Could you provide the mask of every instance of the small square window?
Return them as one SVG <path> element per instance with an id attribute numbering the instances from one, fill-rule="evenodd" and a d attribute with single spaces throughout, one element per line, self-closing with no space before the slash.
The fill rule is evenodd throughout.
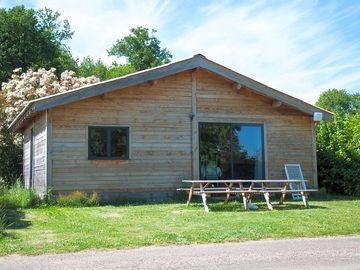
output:
<path id="1" fill-rule="evenodd" d="M 90 126 L 88 131 L 89 131 L 88 159 L 120 159 L 122 160 L 129 159 L 129 127 L 117 127 L 95 126 Z"/>

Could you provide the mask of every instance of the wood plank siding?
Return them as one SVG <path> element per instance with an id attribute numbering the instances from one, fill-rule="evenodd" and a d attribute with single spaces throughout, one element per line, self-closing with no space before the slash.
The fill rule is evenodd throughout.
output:
<path id="1" fill-rule="evenodd" d="M 191 72 L 189 71 L 158 80 L 156 84 L 146 83 L 136 86 L 109 93 L 104 96 L 94 97 L 55 108 L 50 111 L 49 118 L 51 125 L 52 144 L 51 148 L 52 170 L 52 183 L 55 191 L 62 191 L 78 189 L 83 190 L 110 191 L 125 192 L 129 191 L 138 192 L 146 191 L 150 192 L 169 191 L 173 192 L 180 184 L 182 179 L 191 177 Z M 88 160 L 88 125 L 105 125 L 129 127 L 130 135 L 130 160 Z"/>
<path id="2" fill-rule="evenodd" d="M 311 180 L 311 186 L 317 186 L 316 171 L 316 167 L 313 166 L 314 152 L 313 154 L 312 135 L 313 124 L 312 117 L 290 107 L 285 105 L 275 108 L 272 105 L 273 100 L 269 98 L 256 93 L 246 87 L 242 87 L 238 90 L 234 89 L 234 84 L 213 73 L 203 70 L 198 73 L 197 102 L 198 120 L 200 122 L 248 123 L 259 123 L 264 125 L 265 145 L 265 174 L 268 179 L 285 179 L 284 163 L 300 163 L 302 168 L 305 179 Z"/>
<path id="3" fill-rule="evenodd" d="M 23 162 L 23 172 L 24 176 L 25 187 L 33 187 L 39 194 L 46 192 L 47 186 L 47 144 L 46 121 L 46 112 L 43 112 L 34 119 L 31 124 L 30 123 L 24 132 Z M 31 135 L 33 140 L 33 145 L 31 150 Z M 31 165 L 31 155 L 33 156 L 33 160 Z"/>
<path id="4" fill-rule="evenodd" d="M 30 149 L 31 131 L 32 125 L 29 125 L 23 132 L 23 176 L 25 187 L 28 188 L 30 187 L 30 176 L 31 172 L 30 165 L 30 154 L 31 150 Z"/>
<path id="5" fill-rule="evenodd" d="M 313 124 L 311 116 L 284 104 L 276 107 L 272 105 L 275 100 L 257 93 L 244 86 L 234 88 L 234 82 L 201 68 L 182 72 L 159 79 L 154 83 L 145 83 L 77 101 L 50 109 L 34 122 L 34 126 L 39 134 L 35 137 L 36 145 L 35 172 L 40 178 L 48 176 L 47 180 L 56 192 L 75 190 L 117 192 L 174 192 L 177 187 L 181 186 L 181 179 L 198 178 L 199 171 L 197 122 L 252 123 L 260 123 L 264 125 L 266 170 L 266 178 L 271 179 L 285 179 L 284 163 L 301 163 L 305 179 L 312 180 L 311 185 L 316 187 L 316 157 L 313 150 Z M 101 126 L 103 125 L 129 127 L 130 141 L 130 160 L 88 160 L 88 126 Z M 24 173 L 25 181 L 29 178 L 26 174 L 29 156 L 29 126 L 24 133 Z M 44 171 L 43 162 L 48 161 L 48 169 Z M 47 132 L 49 138 L 48 142 L 44 137 Z"/>

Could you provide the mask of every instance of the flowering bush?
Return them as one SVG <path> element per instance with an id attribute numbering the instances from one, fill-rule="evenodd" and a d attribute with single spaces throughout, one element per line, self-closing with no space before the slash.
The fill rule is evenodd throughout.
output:
<path id="1" fill-rule="evenodd" d="M 55 73 L 55 68 L 51 68 L 48 70 L 41 68 L 36 71 L 30 69 L 26 72 L 22 73 L 22 69 L 20 68 L 14 70 L 10 80 L 6 83 L 1 84 L 4 97 L 6 119 L 9 124 L 26 105 L 30 100 L 43 97 L 54 94 L 60 93 L 94 83 L 99 82 L 99 79 L 94 76 L 83 78 L 75 77 L 75 72 L 71 71 L 64 71 L 58 79 Z"/>
<path id="2" fill-rule="evenodd" d="M 48 70 L 41 68 L 36 71 L 29 69 L 26 73 L 20 68 L 14 70 L 10 80 L 6 83 L 2 83 L 2 91 L 0 91 L 0 175 L 8 186 L 14 183 L 15 179 L 21 175 L 21 158 L 22 154 L 21 147 L 21 139 L 10 131 L 7 127 L 9 124 L 26 105 L 31 100 L 62 92 L 98 82 L 100 80 L 94 76 L 83 78 L 79 78 L 75 77 L 75 72 L 71 71 L 66 71 L 61 74 L 59 79 L 55 73 L 55 67 Z"/>

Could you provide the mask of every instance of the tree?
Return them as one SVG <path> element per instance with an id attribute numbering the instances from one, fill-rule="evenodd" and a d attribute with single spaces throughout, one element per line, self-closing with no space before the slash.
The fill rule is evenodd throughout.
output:
<path id="1" fill-rule="evenodd" d="M 115 62 L 112 63 L 112 65 L 108 66 L 99 59 L 95 62 L 90 56 L 83 58 L 82 62 L 81 62 L 77 71 L 77 75 L 80 76 L 89 76 L 93 75 L 99 78 L 101 81 L 111 79 L 117 77 L 123 76 L 134 72 L 136 71 L 131 65 L 127 64 L 120 65 Z"/>
<path id="2" fill-rule="evenodd" d="M 0 182 L 10 185 L 14 184 L 16 180 L 21 174 L 22 152 L 22 147 L 14 140 L 14 136 L 9 129 L 5 128 L 0 128 Z"/>
<path id="3" fill-rule="evenodd" d="M 360 111 L 359 94 L 350 94 L 343 90 L 332 89 L 325 92 L 321 95 L 316 105 L 320 106 L 326 109 L 331 110 L 335 113 L 332 122 L 323 122 L 318 126 L 317 131 L 318 166 L 319 170 L 319 183 L 324 186 L 330 191 L 355 195 L 360 195 Z"/>
<path id="4" fill-rule="evenodd" d="M 99 59 L 95 62 L 90 56 L 84 57 L 77 70 L 77 76 L 86 76 L 95 75 L 101 80 L 105 80 L 126 75 L 138 71 L 153 67 L 170 62 L 171 56 L 170 52 L 165 48 L 163 49 L 160 48 L 160 41 L 154 36 L 155 30 L 151 30 L 151 34 L 148 28 L 142 27 L 132 28 L 130 35 L 126 36 L 120 40 L 108 51 L 109 55 L 114 55 L 118 57 L 122 57 L 125 56 L 127 61 L 125 64 L 120 64 L 113 62 L 109 67 Z"/>
<path id="5" fill-rule="evenodd" d="M 89 56 L 85 57 L 84 57 L 78 68 L 77 73 L 78 76 L 91 76 L 93 75 L 97 77 L 101 80 L 106 80 L 107 78 L 107 73 L 108 69 L 106 65 L 99 58 L 96 62 Z"/>
<path id="6" fill-rule="evenodd" d="M 106 79 L 116 78 L 117 77 L 124 76 L 131 73 L 136 72 L 135 68 L 131 65 L 129 64 L 125 64 L 121 65 L 116 63 L 114 61 L 110 67 L 109 66 L 107 72 Z"/>
<path id="7" fill-rule="evenodd" d="M 360 94 L 350 94 L 343 90 L 332 89 L 322 93 L 318 100 L 316 104 L 320 107 L 325 108 L 330 111 L 338 113 L 342 115 L 353 114 L 357 112 L 360 108 Z"/>
<path id="8" fill-rule="evenodd" d="M 127 58 L 127 62 L 134 67 L 134 69 L 138 71 L 157 66 L 167 63 L 169 63 L 172 56 L 169 51 L 165 48 L 160 48 L 160 42 L 154 35 L 157 31 L 153 29 L 149 33 L 149 29 L 144 27 L 138 27 L 130 29 L 131 34 L 117 41 L 113 46 L 108 52 L 109 56 L 125 57 Z"/>
<path id="9" fill-rule="evenodd" d="M 72 57 L 68 47 L 64 45 L 64 42 L 72 37 L 73 32 L 71 32 L 69 24 L 67 20 L 61 21 L 59 19 L 60 14 L 47 8 L 36 11 L 32 9 L 27 9 L 23 6 L 17 6 L 10 9 L 0 9 L 0 83 L 7 81 L 10 77 L 13 70 L 20 67 L 26 71 L 29 67 L 36 69 L 41 67 L 46 68 L 55 67 L 59 74 L 67 69 L 76 69 L 76 62 Z"/>
<path id="10" fill-rule="evenodd" d="M 77 76 L 91 76 L 93 75 L 97 77 L 102 81 L 126 75 L 132 73 L 136 71 L 133 66 L 129 64 L 125 64 L 121 65 L 114 62 L 109 67 L 99 59 L 96 62 L 89 57 L 83 58 L 82 62 L 81 62 L 77 71 Z"/>

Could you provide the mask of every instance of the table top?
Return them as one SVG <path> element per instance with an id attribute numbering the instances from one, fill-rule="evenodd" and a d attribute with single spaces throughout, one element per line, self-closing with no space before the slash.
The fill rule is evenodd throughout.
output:
<path id="1" fill-rule="evenodd" d="M 296 179 L 290 180 L 285 179 L 281 180 L 252 180 L 234 179 L 231 179 L 227 180 L 182 180 L 182 182 L 187 183 L 291 183 L 308 182 L 308 180 L 294 180 Z"/>

